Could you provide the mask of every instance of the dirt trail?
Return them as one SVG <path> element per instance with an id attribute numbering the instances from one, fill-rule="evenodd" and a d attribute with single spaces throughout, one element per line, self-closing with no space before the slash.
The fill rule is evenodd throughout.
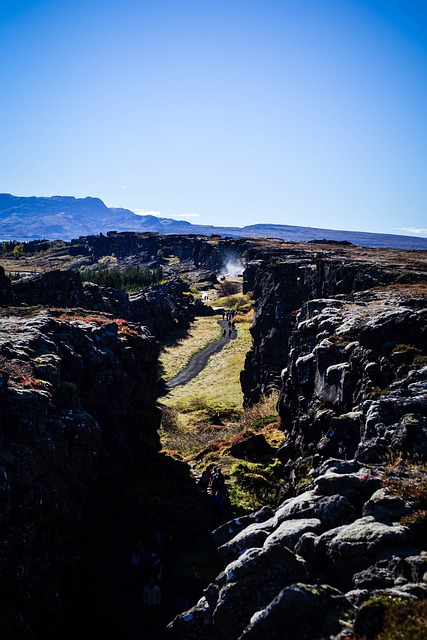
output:
<path id="1" fill-rule="evenodd" d="M 226 333 L 219 339 L 210 343 L 202 350 L 192 356 L 186 368 L 165 384 L 162 395 L 166 395 L 170 390 L 178 386 L 186 384 L 203 370 L 211 356 L 219 351 L 231 340 L 236 338 L 237 334 L 236 328 L 231 327 L 231 335 L 229 335 L 230 326 L 228 320 L 221 320 L 218 323 Z"/>

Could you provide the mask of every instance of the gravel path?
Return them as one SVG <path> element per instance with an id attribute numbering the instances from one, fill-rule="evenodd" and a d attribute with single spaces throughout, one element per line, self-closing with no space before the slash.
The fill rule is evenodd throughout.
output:
<path id="1" fill-rule="evenodd" d="M 202 350 L 192 356 L 186 368 L 173 378 L 166 383 L 162 395 L 166 395 L 170 390 L 178 386 L 186 384 L 203 370 L 207 363 L 209 358 L 214 354 L 218 352 L 231 340 L 236 338 L 237 332 L 235 328 L 231 328 L 231 334 L 229 337 L 229 324 L 227 320 L 222 320 L 217 323 L 225 330 L 226 335 L 215 341 L 210 343 Z"/>

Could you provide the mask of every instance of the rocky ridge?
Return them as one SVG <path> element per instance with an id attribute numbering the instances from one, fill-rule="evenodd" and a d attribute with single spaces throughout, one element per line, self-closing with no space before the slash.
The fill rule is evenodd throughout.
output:
<path id="1" fill-rule="evenodd" d="M 10 282 L 0 267 L 0 473 L 0 533 L 2 556 L 0 571 L 0 628 L 2 637 L 29 639 L 51 637 L 75 625 L 76 633 L 93 627 L 86 617 L 98 608 L 103 621 L 94 617 L 93 632 L 113 628 L 113 620 L 124 634 L 131 633 L 126 604 L 114 584 L 121 579 L 105 579 L 100 568 L 92 567 L 98 544 L 107 545 L 108 556 L 129 554 L 137 536 L 148 535 L 158 514 L 131 504 L 132 491 L 151 482 L 153 468 L 167 480 L 194 491 L 188 468 L 160 455 L 159 429 L 161 414 L 156 404 L 159 388 L 158 339 L 172 329 L 188 327 L 198 309 L 183 281 L 171 281 L 162 288 L 152 287 L 131 299 L 122 291 L 82 283 L 76 272 L 55 270 Z"/>
<path id="2" fill-rule="evenodd" d="M 82 550 L 82 541 L 95 522 L 96 517 L 105 517 L 105 496 L 109 495 L 110 511 L 119 495 L 142 473 L 148 462 L 160 447 L 157 431 L 161 416 L 155 405 L 157 376 L 158 342 L 143 328 L 106 319 L 100 323 L 83 320 L 62 321 L 43 309 L 24 316 L 22 309 L 9 308 L 6 316 L 0 317 L 1 411 L 0 423 L 1 441 L 1 484 L 0 497 L 2 558 L 0 580 L 1 601 L 0 622 L 3 637 L 34 638 L 54 634 L 64 601 L 64 589 L 73 589 Z"/>
<path id="3" fill-rule="evenodd" d="M 425 249 L 427 244 L 426 238 L 400 235 L 323 229 L 288 225 L 270 224 L 256 224 L 243 227 L 218 227 L 211 225 L 196 225 L 184 220 L 177 220 L 149 215 L 138 215 L 129 209 L 121 208 L 109 208 L 97 197 L 76 198 L 71 196 L 33 197 L 16 196 L 0 192 L 0 238 L 6 240 L 12 239 L 28 241 L 41 238 L 73 240 L 77 235 L 84 236 L 90 234 L 107 234 L 113 230 L 123 234 L 135 232 L 155 232 L 163 234 L 200 235 L 208 236 L 214 234 L 226 237 L 263 237 L 305 242 L 327 238 L 339 241 L 351 241 L 358 245 Z"/>
<path id="4" fill-rule="evenodd" d="M 278 409 L 287 439 L 278 452 L 287 480 L 277 509 L 264 509 L 247 520 L 237 519 L 212 532 L 225 566 L 196 605 L 168 625 L 170 638 L 246 639 L 303 638 L 314 640 L 349 638 L 374 638 L 381 628 L 386 603 L 422 600 L 427 596 L 426 522 L 418 523 L 415 495 L 403 497 L 402 487 L 408 482 L 423 492 L 427 482 L 424 464 L 427 458 L 427 304 L 425 294 L 426 268 L 420 262 L 415 270 L 402 272 L 390 263 L 380 265 L 367 261 L 337 260 L 335 255 L 298 256 L 292 254 L 277 261 L 263 257 L 245 270 L 245 287 L 254 291 L 257 302 L 252 330 L 253 344 L 241 375 L 246 404 L 275 388 L 280 390 Z M 415 461 L 422 467 L 411 476 L 405 465 Z"/>
<path id="5" fill-rule="evenodd" d="M 409 463 L 427 461 L 426 268 L 424 252 L 407 256 L 402 253 L 368 251 L 356 252 L 353 247 L 287 246 L 280 243 L 228 242 L 209 242 L 206 256 L 230 249 L 245 263 L 244 290 L 253 292 L 256 304 L 252 329 L 253 343 L 240 378 L 247 405 L 274 388 L 280 391 L 278 409 L 286 440 L 277 455 L 283 466 L 284 481 L 277 505 L 226 523 L 212 533 L 224 566 L 194 607 L 176 616 L 167 627 L 168 638 L 229 640 L 282 637 L 285 618 L 287 637 L 318 640 L 356 636 L 374 638 L 381 625 L 381 611 L 371 603 L 373 596 L 416 602 L 426 598 L 426 559 L 425 524 L 416 522 L 417 501 L 398 490 L 401 480 L 422 488 L 426 482 L 424 469 L 410 473 Z M 30 627 L 53 622 L 61 603 L 63 574 L 78 566 L 78 537 L 90 530 L 90 514 L 108 513 L 104 496 L 120 496 L 128 481 L 141 473 L 146 460 L 157 460 L 159 413 L 156 408 L 155 364 L 157 357 L 157 336 L 147 330 L 154 304 L 153 291 L 129 297 L 97 287 L 78 284 L 72 272 L 53 272 L 12 284 L 0 273 L 3 332 L 1 341 L 2 405 L 8 410 L 1 413 L 3 491 L 1 504 L 4 558 L 2 621 L 31 639 Z M 190 323 L 194 310 L 176 284 L 182 317 L 170 300 L 162 313 L 173 322 Z M 194 249 L 203 239 L 179 242 L 182 260 L 194 259 Z M 213 261 L 200 258 L 196 268 L 213 268 Z"/>
<path id="6" fill-rule="evenodd" d="M 31 306 L 41 305 L 63 309 L 85 309 L 108 314 L 113 318 L 118 318 L 142 324 L 157 338 L 162 338 L 175 329 L 187 329 L 196 315 L 203 315 L 213 312 L 210 308 L 205 306 L 199 299 L 195 299 L 190 294 L 190 285 L 179 278 L 173 278 L 163 285 L 154 285 L 133 295 L 128 295 L 122 290 L 111 287 L 99 286 L 90 282 L 82 282 L 77 272 L 73 270 L 64 271 L 56 269 L 47 272 L 23 277 L 5 286 L 4 300 L 10 304 L 23 304 Z M 3 271 L 3 281 L 8 281 Z"/>

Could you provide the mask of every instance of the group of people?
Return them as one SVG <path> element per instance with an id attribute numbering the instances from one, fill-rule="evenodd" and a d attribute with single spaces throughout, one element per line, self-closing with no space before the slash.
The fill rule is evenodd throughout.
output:
<path id="1" fill-rule="evenodd" d="M 227 326 L 223 327 L 223 337 L 227 337 L 231 338 L 233 330 L 236 328 L 234 318 L 236 314 L 236 311 L 232 310 L 222 310 L 222 313 L 223 321 L 226 320 L 227 322 Z"/>
<path id="2" fill-rule="evenodd" d="M 163 564 L 170 551 L 171 540 L 166 531 L 157 530 L 146 543 L 138 539 L 129 562 L 129 569 L 130 583 L 138 601 L 143 606 L 143 622 L 145 631 L 149 638 L 156 639 L 161 632 L 164 613 L 164 606 L 161 587 L 163 568 Z M 212 517 L 212 525 L 215 529 L 224 522 L 227 511 L 230 506 L 228 491 L 224 475 L 219 467 L 214 465 L 210 465 L 203 470 L 198 482 L 199 486 L 208 503 Z"/>
<path id="3" fill-rule="evenodd" d="M 222 313 L 222 317 L 224 321 L 225 319 L 231 324 L 233 321 L 236 314 L 236 311 L 234 310 L 224 310 L 223 308 Z"/>
<path id="4" fill-rule="evenodd" d="M 223 328 L 223 337 L 227 337 L 227 334 L 230 339 L 232 335 L 232 333 L 233 328 L 231 325 L 228 329 L 228 330 L 225 328 Z"/>

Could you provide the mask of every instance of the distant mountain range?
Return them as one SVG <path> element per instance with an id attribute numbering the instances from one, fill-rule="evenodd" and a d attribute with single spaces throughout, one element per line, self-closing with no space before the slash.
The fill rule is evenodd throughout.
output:
<path id="1" fill-rule="evenodd" d="M 409 249 L 427 249 L 427 238 L 399 235 L 337 230 L 297 226 L 272 224 L 258 224 L 241 227 L 219 227 L 211 225 L 196 225 L 189 222 L 147 215 L 141 216 L 128 209 L 107 207 L 100 199 L 91 197 L 77 198 L 70 196 L 36 197 L 22 197 L 9 194 L 0 194 L 0 241 L 7 240 L 28 241 L 36 239 L 61 240 L 69 241 L 82 236 L 104 234 L 111 231 L 157 232 L 161 234 L 174 234 L 219 235 L 223 237 L 261 237 L 276 238 L 288 241 L 303 242 L 319 240 L 347 241 L 357 245 Z"/>

